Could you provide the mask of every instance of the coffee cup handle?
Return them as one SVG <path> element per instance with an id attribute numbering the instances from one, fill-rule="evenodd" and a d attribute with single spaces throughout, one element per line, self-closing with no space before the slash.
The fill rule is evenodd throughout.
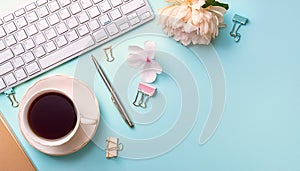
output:
<path id="1" fill-rule="evenodd" d="M 80 121 L 81 124 L 88 125 L 94 125 L 98 122 L 94 119 L 91 119 L 83 116 L 81 116 Z"/>

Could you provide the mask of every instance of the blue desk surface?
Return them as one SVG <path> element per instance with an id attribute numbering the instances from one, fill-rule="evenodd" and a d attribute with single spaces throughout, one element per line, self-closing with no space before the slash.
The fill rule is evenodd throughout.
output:
<path id="1" fill-rule="evenodd" d="M 115 40 L 111 43 L 116 45 L 118 60 L 112 64 L 101 61 L 110 78 L 116 83 L 121 80 L 121 69 L 125 67 L 124 60 L 128 45 L 133 44 L 141 45 L 145 40 L 154 40 L 159 46 L 157 59 L 166 71 L 158 79 L 155 85 L 159 88 L 158 95 L 151 99 L 152 108 L 145 112 L 139 111 L 136 117 L 139 121 L 135 130 L 127 128 L 110 101 L 108 91 L 96 87 L 104 86 L 95 74 L 87 77 L 89 70 L 82 71 L 80 67 L 91 68 L 95 72 L 91 66 L 89 56 L 93 54 L 101 57 L 101 48 L 96 49 L 26 83 L 16 87 L 17 96 L 20 100 L 28 87 L 43 77 L 56 74 L 64 74 L 78 77 L 94 88 L 100 103 L 102 121 L 95 137 L 88 145 L 81 150 L 71 155 L 60 157 L 49 156 L 37 151 L 26 142 L 20 132 L 17 117 L 17 109 L 12 109 L 8 100 L 4 95 L 0 96 L 0 109 L 38 170 L 41 170 L 129 170 L 187 170 L 200 170 L 213 171 L 220 170 L 233 171 L 300 170 L 299 160 L 300 156 L 300 104 L 300 86 L 299 67 L 300 63 L 299 44 L 298 1 L 292 0 L 283 2 L 251 0 L 241 1 L 227 0 L 231 7 L 225 17 L 228 26 L 220 31 L 220 36 L 214 41 L 211 46 L 187 48 L 164 36 L 154 21 Z M 212 137 L 202 144 L 200 137 L 214 101 L 214 96 L 211 83 L 215 75 L 209 75 L 205 64 L 211 56 L 211 49 L 215 53 L 222 67 L 226 85 L 226 97 L 223 117 Z M 125 144 L 125 151 L 121 152 L 119 158 L 111 160 L 105 158 L 104 144 L 102 135 L 120 135 Z M 235 43 L 229 34 L 233 24 L 231 20 L 235 13 L 248 17 L 250 22 L 240 30 L 242 37 L 241 43 Z M 179 120 L 181 115 L 195 119 L 185 123 L 178 132 L 178 136 L 182 135 L 180 131 L 186 131 L 183 137 L 173 136 L 166 140 L 167 145 L 160 141 L 150 141 L 158 137 L 164 137 Z M 117 85 L 119 90 L 124 88 L 129 102 L 134 98 L 138 78 L 134 77 L 126 88 L 122 83 Z M 150 0 L 150 3 L 155 11 L 165 5 L 163 0 L 158 1 Z M 154 121 L 147 120 L 147 115 L 153 115 L 158 105 L 162 110 Z M 17 4 L 16 0 L 9 2 L 5 0 L 0 0 L 1 9 Z M 192 82 L 182 82 L 181 72 L 191 74 Z M 188 97 L 184 94 L 186 87 L 195 88 L 194 95 Z M 187 113 L 181 113 L 185 107 Z M 143 141 L 152 144 L 144 145 Z M 178 64 L 179 68 L 171 68 Z M 132 144 L 137 144 L 135 150 Z"/>

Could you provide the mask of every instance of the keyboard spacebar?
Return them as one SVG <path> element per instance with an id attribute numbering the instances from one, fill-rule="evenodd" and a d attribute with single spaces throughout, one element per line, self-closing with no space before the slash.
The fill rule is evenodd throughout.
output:
<path id="1" fill-rule="evenodd" d="M 61 61 L 86 49 L 95 44 L 91 36 L 87 36 L 89 37 L 86 37 L 77 41 L 77 42 L 70 44 L 63 48 L 39 60 L 39 62 L 42 68 L 45 69 Z"/>

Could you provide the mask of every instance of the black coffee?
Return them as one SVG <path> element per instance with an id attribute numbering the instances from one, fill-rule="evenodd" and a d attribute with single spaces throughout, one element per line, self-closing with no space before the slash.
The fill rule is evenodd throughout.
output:
<path id="1" fill-rule="evenodd" d="M 41 137 L 48 139 L 57 139 L 63 137 L 73 130 L 75 126 L 77 121 L 77 117 L 76 112 L 74 106 L 72 102 L 69 98 L 64 95 L 57 93 L 47 93 L 43 95 L 34 100 L 29 109 L 28 118 L 29 124 L 34 133 Z"/>

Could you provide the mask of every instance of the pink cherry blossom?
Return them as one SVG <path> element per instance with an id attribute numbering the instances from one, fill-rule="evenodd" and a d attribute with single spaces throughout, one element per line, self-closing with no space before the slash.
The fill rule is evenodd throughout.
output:
<path id="1" fill-rule="evenodd" d="M 144 49 L 138 46 L 128 46 L 129 54 L 127 57 L 127 61 L 128 65 L 134 68 L 142 68 L 142 72 L 141 76 L 143 81 L 147 83 L 151 83 L 155 81 L 157 76 L 157 74 L 161 74 L 162 72 L 162 68 L 160 64 L 156 61 L 155 60 L 155 56 L 156 46 L 155 42 L 148 41 L 144 43 Z"/>

